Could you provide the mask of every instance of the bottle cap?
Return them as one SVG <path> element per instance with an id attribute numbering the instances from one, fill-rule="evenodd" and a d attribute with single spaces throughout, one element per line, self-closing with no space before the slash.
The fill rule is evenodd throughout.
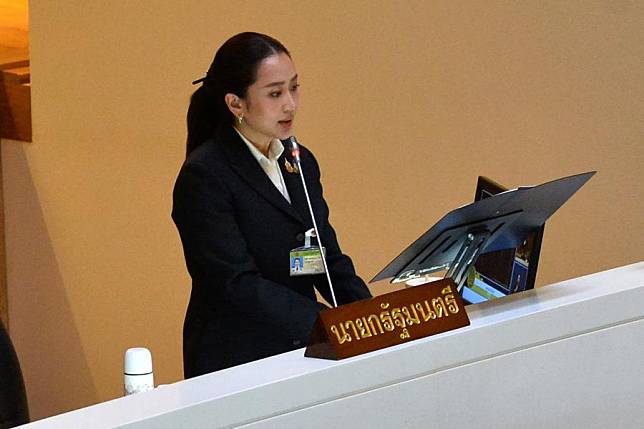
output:
<path id="1" fill-rule="evenodd" d="M 129 349 L 125 352 L 124 365 L 124 373 L 131 375 L 139 375 L 152 373 L 152 359 L 150 351 L 146 348 L 138 347 Z"/>

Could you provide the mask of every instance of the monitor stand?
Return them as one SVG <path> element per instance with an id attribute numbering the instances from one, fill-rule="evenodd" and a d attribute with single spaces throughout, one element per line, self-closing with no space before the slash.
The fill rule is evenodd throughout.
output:
<path id="1" fill-rule="evenodd" d="M 477 232 L 469 232 L 445 276 L 445 278 L 449 278 L 453 280 L 457 287 L 458 292 L 462 295 L 462 288 L 467 280 L 467 276 L 471 268 L 475 263 L 483 250 L 491 234 L 489 230 L 485 229 Z"/>

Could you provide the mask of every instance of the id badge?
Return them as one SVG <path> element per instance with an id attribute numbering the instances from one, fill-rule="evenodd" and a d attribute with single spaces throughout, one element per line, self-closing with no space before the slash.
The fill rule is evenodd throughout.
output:
<path id="1" fill-rule="evenodd" d="M 322 256 L 319 246 L 311 245 L 311 237 L 315 236 L 315 230 L 311 229 L 305 233 L 305 246 L 293 249 L 290 252 L 290 275 L 293 276 L 320 274 L 324 273 L 324 265 L 322 260 Z M 326 252 L 324 248 L 322 248 L 322 252 Z"/>

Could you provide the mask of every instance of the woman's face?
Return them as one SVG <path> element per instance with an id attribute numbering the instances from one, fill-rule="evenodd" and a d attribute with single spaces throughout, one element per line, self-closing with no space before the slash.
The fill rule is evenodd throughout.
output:
<path id="1" fill-rule="evenodd" d="M 243 120 L 238 129 L 250 140 L 257 143 L 264 143 L 276 138 L 283 140 L 293 135 L 293 124 L 298 104 L 298 90 L 297 75 L 294 64 L 288 55 L 281 53 L 268 57 L 261 62 L 258 68 L 256 81 L 248 87 L 246 97 L 240 100 L 241 109 L 239 113 L 243 115 Z"/>

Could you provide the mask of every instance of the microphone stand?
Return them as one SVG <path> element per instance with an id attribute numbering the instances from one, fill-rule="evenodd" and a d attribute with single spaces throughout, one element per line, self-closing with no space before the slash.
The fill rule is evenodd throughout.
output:
<path id="1" fill-rule="evenodd" d="M 327 265 L 324 249 L 318 229 L 310 199 L 305 181 L 300 156 L 299 147 L 295 136 L 290 136 L 289 141 L 292 148 L 291 153 L 294 160 L 299 171 L 306 199 L 310 213 L 318 243 L 323 264 L 328 283 L 330 289 L 334 307 L 338 307 L 329 271 Z"/>

